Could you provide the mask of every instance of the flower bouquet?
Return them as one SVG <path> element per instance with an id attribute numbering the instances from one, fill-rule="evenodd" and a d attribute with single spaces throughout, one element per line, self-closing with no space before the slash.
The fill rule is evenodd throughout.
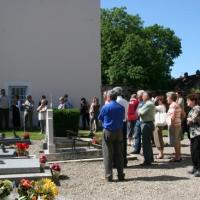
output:
<path id="1" fill-rule="evenodd" d="M 28 151 L 27 151 L 29 147 L 29 145 L 25 143 L 16 143 L 16 151 L 18 156 L 28 156 Z"/>
<path id="2" fill-rule="evenodd" d="M 27 179 L 22 179 L 20 182 L 18 189 L 19 199 L 20 200 L 37 200 L 37 196 L 34 186 L 35 185 L 34 181 L 31 181 Z"/>
<path id="3" fill-rule="evenodd" d="M 41 168 L 43 168 L 44 170 L 47 159 L 45 155 L 43 154 L 41 155 L 39 161 L 40 159 L 40 164 Z"/>
<path id="4" fill-rule="evenodd" d="M 61 169 L 60 165 L 57 163 L 53 163 L 50 167 L 52 172 L 53 178 L 56 180 L 58 180 L 60 175 Z"/>
<path id="5" fill-rule="evenodd" d="M 0 199 L 2 200 L 9 196 L 11 192 L 13 189 L 13 185 L 11 181 L 7 180 L 0 180 Z"/>
<path id="6" fill-rule="evenodd" d="M 57 186 L 49 179 L 45 178 L 35 182 L 35 191 L 38 197 L 38 199 L 47 200 L 54 200 L 55 198 L 58 194 L 58 190 Z"/>

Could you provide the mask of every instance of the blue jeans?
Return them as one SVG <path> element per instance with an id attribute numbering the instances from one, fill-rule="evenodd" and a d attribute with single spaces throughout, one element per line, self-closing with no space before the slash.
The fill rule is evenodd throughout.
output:
<path id="1" fill-rule="evenodd" d="M 141 147 L 141 122 L 138 120 L 137 120 L 135 125 L 134 132 L 134 143 L 133 147 L 136 152 L 140 153 Z"/>
<path id="2" fill-rule="evenodd" d="M 135 127 L 136 121 L 128 121 L 127 127 L 128 126 L 127 136 L 128 138 L 132 138 L 134 134 Z"/>

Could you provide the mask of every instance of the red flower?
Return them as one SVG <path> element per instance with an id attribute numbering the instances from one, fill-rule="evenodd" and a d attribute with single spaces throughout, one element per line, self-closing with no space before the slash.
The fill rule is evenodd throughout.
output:
<path id="1" fill-rule="evenodd" d="M 59 171 L 60 173 L 61 169 L 61 168 L 59 164 L 58 163 L 54 163 L 51 165 L 51 169 L 55 171 Z"/>
<path id="2" fill-rule="evenodd" d="M 40 159 L 40 163 L 46 163 L 47 159 L 45 155 L 41 155 Z"/>
<path id="3" fill-rule="evenodd" d="M 20 182 L 20 186 L 25 189 L 29 189 L 33 187 L 33 182 L 27 179 L 22 179 Z"/>
<path id="4" fill-rule="evenodd" d="M 22 151 L 26 151 L 29 147 L 29 145 L 25 143 L 16 143 L 16 146 L 18 150 Z"/>

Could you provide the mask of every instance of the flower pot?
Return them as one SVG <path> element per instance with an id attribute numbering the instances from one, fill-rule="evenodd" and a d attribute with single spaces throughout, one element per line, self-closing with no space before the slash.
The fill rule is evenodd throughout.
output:
<path id="1" fill-rule="evenodd" d="M 60 171 L 58 171 L 52 170 L 52 174 L 54 179 L 57 180 L 59 179 L 60 175 Z"/>
<path id="2" fill-rule="evenodd" d="M 45 163 L 40 163 L 40 167 L 43 169 L 45 169 Z"/>
<path id="3" fill-rule="evenodd" d="M 29 152 L 27 151 L 17 151 L 17 156 L 19 157 L 24 156 L 28 156 L 29 154 Z"/>

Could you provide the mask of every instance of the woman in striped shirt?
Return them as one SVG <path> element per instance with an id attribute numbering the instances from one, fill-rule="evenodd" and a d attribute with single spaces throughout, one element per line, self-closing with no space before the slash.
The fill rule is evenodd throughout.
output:
<path id="1" fill-rule="evenodd" d="M 176 103 L 176 99 L 177 99 L 176 93 L 172 92 L 169 92 L 165 95 L 167 95 L 167 101 L 169 105 L 169 109 L 167 115 L 167 119 L 169 138 L 169 144 L 174 147 L 175 151 L 175 157 L 171 159 L 170 158 L 170 162 L 178 162 L 182 160 L 181 155 L 181 142 L 180 144 L 181 136 L 181 116 L 182 110 L 180 106 Z"/>

